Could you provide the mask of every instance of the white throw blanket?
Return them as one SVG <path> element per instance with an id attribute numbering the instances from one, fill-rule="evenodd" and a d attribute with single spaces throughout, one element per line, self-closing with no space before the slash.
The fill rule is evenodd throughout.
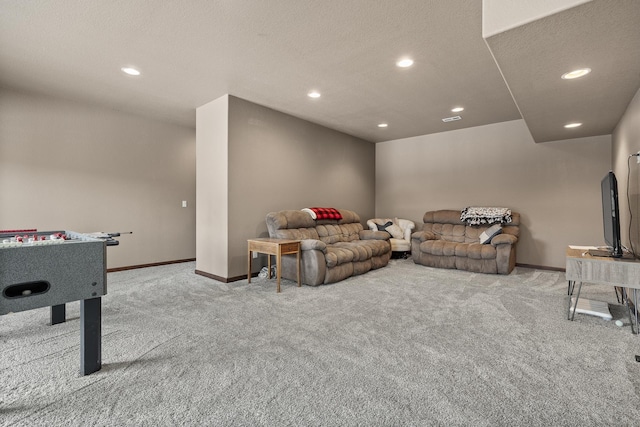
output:
<path id="1" fill-rule="evenodd" d="M 307 213 L 315 220 L 316 219 L 317 219 L 316 213 L 312 210 L 308 208 L 304 208 L 300 210 Z"/>

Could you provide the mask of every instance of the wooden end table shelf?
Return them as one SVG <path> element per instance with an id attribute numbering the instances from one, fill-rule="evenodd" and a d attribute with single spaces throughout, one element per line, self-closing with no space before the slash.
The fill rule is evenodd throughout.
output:
<path id="1" fill-rule="evenodd" d="M 276 256 L 277 278 L 277 292 L 280 292 L 281 270 L 281 255 L 292 254 L 296 254 L 297 260 L 297 279 L 298 287 L 301 287 L 300 272 L 300 240 L 264 238 L 248 239 L 248 270 L 247 275 L 248 283 L 251 283 L 252 257 L 253 252 L 263 253 L 268 255 L 268 277 L 271 278 L 271 255 Z"/>

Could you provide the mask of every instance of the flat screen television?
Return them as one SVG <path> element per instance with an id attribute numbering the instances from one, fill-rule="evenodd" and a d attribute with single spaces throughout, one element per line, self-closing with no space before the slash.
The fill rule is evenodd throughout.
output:
<path id="1" fill-rule="evenodd" d="M 610 170 L 601 181 L 602 202 L 602 208 L 604 232 L 604 238 L 605 242 L 609 247 L 609 256 L 616 257 L 622 257 L 623 252 L 621 243 L 620 230 L 620 224 L 617 180 L 614 173 Z"/>

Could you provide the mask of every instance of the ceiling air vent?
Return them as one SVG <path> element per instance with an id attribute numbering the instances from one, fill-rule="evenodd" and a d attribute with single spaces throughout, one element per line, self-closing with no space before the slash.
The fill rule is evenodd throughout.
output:
<path id="1" fill-rule="evenodd" d="M 461 120 L 461 117 L 459 116 L 452 116 L 454 117 L 443 118 L 442 121 L 445 122 L 450 122 L 454 121 Z"/>

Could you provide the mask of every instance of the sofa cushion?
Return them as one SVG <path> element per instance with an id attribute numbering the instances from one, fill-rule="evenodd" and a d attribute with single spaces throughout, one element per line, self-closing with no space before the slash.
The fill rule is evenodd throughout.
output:
<path id="1" fill-rule="evenodd" d="M 326 250 L 325 256 L 327 267 L 332 268 L 339 265 L 352 262 L 354 257 L 354 252 L 350 248 L 346 248 L 333 245 L 328 245 Z"/>
<path id="2" fill-rule="evenodd" d="M 467 257 L 468 253 L 469 245 L 468 243 L 461 243 L 455 246 L 455 256 L 458 257 Z"/>
<path id="3" fill-rule="evenodd" d="M 309 239 L 314 239 L 318 240 L 319 236 L 314 228 L 296 228 L 294 229 L 283 229 L 275 230 L 273 234 L 270 234 L 270 237 L 282 239 L 302 240 Z"/>
<path id="4" fill-rule="evenodd" d="M 340 224 L 340 226 L 342 237 L 342 241 L 353 241 L 360 240 L 360 232 L 364 230 L 362 224 L 358 223 L 350 223 L 348 224 Z"/>
<path id="5" fill-rule="evenodd" d="M 340 227 L 336 224 L 322 224 L 324 225 L 319 225 L 315 228 L 318 234 L 320 240 L 324 242 L 329 245 L 336 243 L 341 241 L 341 232 Z"/>
<path id="6" fill-rule="evenodd" d="M 467 243 L 467 257 L 471 259 L 495 259 L 497 254 L 495 247 L 491 245 L 486 245 L 479 243 Z"/>
<path id="7" fill-rule="evenodd" d="M 465 225 L 465 223 L 460 220 L 460 211 L 450 210 L 440 210 L 436 211 L 427 211 L 423 217 L 424 224 L 429 223 L 452 224 L 457 225 Z"/>
<path id="8" fill-rule="evenodd" d="M 455 255 L 455 250 L 457 243 L 444 240 L 429 240 L 420 244 L 420 251 L 431 255 L 444 256 L 451 256 Z"/>
<path id="9" fill-rule="evenodd" d="M 315 230 L 317 231 L 320 240 L 328 244 L 334 244 L 338 242 L 347 242 L 360 239 L 359 233 L 364 229 L 360 223 L 350 223 L 348 224 L 324 224 L 316 226 Z"/>
<path id="10" fill-rule="evenodd" d="M 460 225 L 436 223 L 432 223 L 430 224 L 425 224 L 423 230 L 433 232 L 440 239 L 455 242 L 465 242 L 465 232 L 466 226 L 459 224 Z"/>
<path id="11" fill-rule="evenodd" d="M 379 240 L 389 240 L 389 235 L 387 232 L 379 231 L 366 230 L 362 230 L 359 234 L 360 239 L 363 240 L 372 240 L 370 239 Z"/>
<path id="12" fill-rule="evenodd" d="M 411 250 L 411 242 L 403 239 L 399 239 L 391 238 L 390 240 L 391 246 L 393 251 L 402 252 Z"/>
<path id="13" fill-rule="evenodd" d="M 315 227 L 316 223 L 306 212 L 289 210 L 289 211 L 272 212 L 267 215 L 267 225 L 270 233 L 278 229 L 283 229 L 306 228 Z"/>
<path id="14" fill-rule="evenodd" d="M 352 251 L 353 256 L 352 261 L 362 261 L 371 258 L 372 254 L 372 249 L 368 245 L 362 244 L 358 241 L 359 242 L 338 242 L 332 246 L 341 248 Z"/>
<path id="15" fill-rule="evenodd" d="M 390 245 L 389 241 L 385 240 L 362 240 L 358 241 L 358 245 L 363 245 L 367 247 L 371 250 L 371 254 L 375 257 L 383 255 L 390 252 Z"/>

